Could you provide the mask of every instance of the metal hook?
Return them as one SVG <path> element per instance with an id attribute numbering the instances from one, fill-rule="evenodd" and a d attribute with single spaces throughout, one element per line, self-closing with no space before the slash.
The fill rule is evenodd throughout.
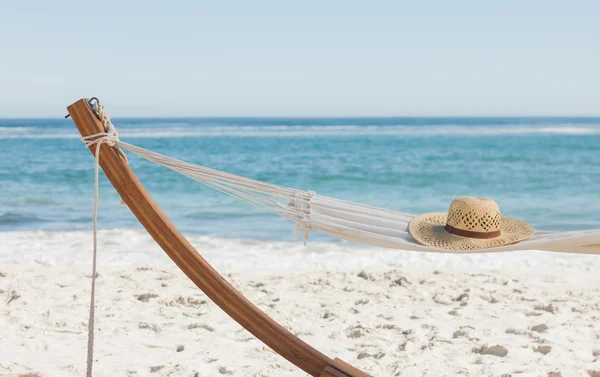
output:
<path id="1" fill-rule="evenodd" d="M 100 115 L 98 114 L 94 108 L 93 104 L 93 100 L 94 101 L 99 104 L 100 101 L 99 100 L 97 97 L 91 97 L 87 102 L 88 105 L 92 111 L 96 116 L 99 120 L 100 119 Z"/>
<path id="2" fill-rule="evenodd" d="M 89 106 L 92 107 L 93 107 L 92 104 L 93 101 L 99 102 L 99 99 L 96 97 L 92 97 L 87 101 Z"/>
<path id="3" fill-rule="evenodd" d="M 96 112 L 93 107 L 92 102 L 93 101 L 99 102 L 99 99 L 96 97 L 91 97 L 87 102 L 87 103 L 90 108 L 94 113 L 95 114 L 99 117 L 99 116 Z M 66 119 L 70 117 L 70 114 L 68 114 L 64 116 L 64 119 Z"/>

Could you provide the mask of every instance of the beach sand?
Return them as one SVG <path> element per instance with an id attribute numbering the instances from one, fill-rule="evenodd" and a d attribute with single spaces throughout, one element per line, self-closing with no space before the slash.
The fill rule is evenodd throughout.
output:
<path id="1" fill-rule="evenodd" d="M 269 315 L 320 351 L 331 357 L 338 357 L 375 376 L 600 376 L 600 257 L 530 252 L 457 257 L 372 249 L 355 249 L 337 245 L 332 251 L 320 254 L 323 259 L 340 254 L 357 263 L 364 259 L 363 253 L 372 253 L 375 260 L 388 261 L 364 268 L 280 268 L 247 268 L 217 264 L 218 268 L 232 284 Z M 97 290 L 95 376 L 302 376 L 306 375 L 270 350 L 222 312 L 170 262 L 127 265 L 101 264 L 108 259 L 109 245 L 103 244 L 105 253 L 100 262 Z M 6 263 L 0 263 L 0 376 L 81 376 L 85 374 L 86 344 L 90 281 L 90 265 Z M 25 240 L 26 234 L 6 235 L 6 241 Z M 312 253 L 325 245 L 304 248 Z"/>

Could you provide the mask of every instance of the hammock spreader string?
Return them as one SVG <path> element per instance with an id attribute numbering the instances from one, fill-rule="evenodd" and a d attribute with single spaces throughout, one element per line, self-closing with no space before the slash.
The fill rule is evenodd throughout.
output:
<path id="1" fill-rule="evenodd" d="M 374 239 L 389 233 L 400 237 L 409 235 L 404 228 L 398 226 L 398 222 L 407 221 L 411 217 L 397 212 L 319 196 L 315 202 L 315 193 L 291 189 L 250 179 L 192 164 L 182 161 L 126 143 L 119 141 L 118 146 L 151 161 L 161 165 L 195 180 L 252 204 L 258 205 L 270 212 L 280 215 L 296 222 L 296 230 L 304 229 L 306 242 L 307 235 L 314 225 L 320 224 L 320 228 L 330 228 L 332 221 L 339 228 L 345 226 L 347 232 L 360 232 L 365 238 Z M 288 200 L 287 205 L 269 197 L 284 198 Z M 367 226 L 359 220 L 369 219 Z M 302 204 L 291 207 L 289 203 L 298 203 Z M 311 209 L 319 209 L 318 214 Z"/>
<path id="2" fill-rule="evenodd" d="M 291 189 L 255 180 L 238 176 L 182 161 L 120 141 L 118 146 L 150 161 L 166 167 L 204 184 L 210 186 L 217 181 L 228 187 L 242 185 L 245 192 L 253 198 L 264 195 L 287 199 L 288 205 L 275 200 L 266 204 L 274 207 L 265 209 L 272 213 L 288 218 L 296 223 L 294 231 L 304 231 L 304 242 L 306 243 L 310 231 L 317 229 L 337 238 L 378 245 L 382 246 L 399 248 L 399 239 L 405 239 L 410 237 L 403 222 L 408 222 L 412 216 L 390 210 L 359 204 L 322 196 L 318 196 L 314 193 Z M 301 205 L 291 206 L 299 193 Z M 234 193 L 227 193 L 233 196 L 239 196 Z"/>
<path id="3" fill-rule="evenodd" d="M 293 189 L 275 185 L 192 164 L 156 153 L 118 140 L 116 145 L 148 160 L 163 166 L 226 194 L 239 199 L 250 204 L 258 206 L 271 213 L 285 217 L 297 223 L 295 230 L 304 229 L 304 241 L 307 242 L 308 234 L 312 227 L 310 223 L 311 202 L 317 193 Z"/>
<path id="4" fill-rule="evenodd" d="M 319 196 L 312 192 L 291 189 L 237 176 L 181 161 L 167 156 L 119 141 L 118 146 L 148 160 L 161 165 L 211 187 L 217 187 L 221 191 L 233 196 L 242 198 L 251 204 L 260 201 L 264 209 L 296 222 L 298 227 L 299 223 L 303 223 L 302 228 L 308 226 L 311 230 L 318 222 L 324 227 L 331 222 L 341 225 L 346 225 L 348 231 L 365 232 L 365 236 L 376 236 L 382 233 L 392 233 L 399 236 L 406 236 L 408 232 L 402 227 L 397 226 L 399 222 L 410 220 L 410 216 L 393 211 L 353 203 L 327 197 Z M 369 219 L 369 224 L 364 224 L 359 220 Z M 288 204 L 280 202 L 280 198 L 286 199 Z M 377 227 L 377 233 L 373 227 Z"/>
<path id="5" fill-rule="evenodd" d="M 257 206 L 271 213 L 285 217 L 295 222 L 294 232 L 304 229 L 304 243 L 306 244 L 311 229 L 310 220 L 310 202 L 316 193 L 291 189 L 225 173 L 172 159 L 157 153 L 151 152 L 124 142 L 118 141 L 117 145 L 139 155 L 150 153 L 154 154 L 153 162 L 160 164 L 174 171 L 200 182 L 214 189 L 243 201 L 249 204 Z M 282 202 L 281 199 L 287 199 L 287 203 Z"/>
<path id="6" fill-rule="evenodd" d="M 182 161 L 126 143 L 117 141 L 118 146 L 152 162 L 159 164 L 206 185 L 215 185 L 228 195 L 245 198 L 251 204 L 260 201 L 269 212 L 288 218 L 296 223 L 296 230 L 304 228 L 306 241 L 309 231 L 318 230 L 337 238 L 388 248 L 429 252 L 450 252 L 445 250 L 418 244 L 412 237 L 407 229 L 413 215 L 382 208 L 374 207 L 319 195 L 305 191 L 291 189 L 222 172 Z M 567 247 L 572 247 L 575 253 L 597 253 L 596 249 L 577 249 L 577 248 L 600 243 L 600 230 L 555 233 L 539 231 L 528 240 L 515 244 L 486 249 L 454 251 L 450 253 L 487 253 L 531 249 L 554 251 L 563 251 Z M 282 198 L 287 200 L 287 204 L 280 202 Z M 297 203 L 294 207 L 290 203 Z"/>

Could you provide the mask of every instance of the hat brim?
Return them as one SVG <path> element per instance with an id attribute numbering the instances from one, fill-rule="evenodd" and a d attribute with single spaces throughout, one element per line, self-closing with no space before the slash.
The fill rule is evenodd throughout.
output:
<path id="1" fill-rule="evenodd" d="M 501 235 L 497 237 L 488 239 L 482 239 L 466 237 L 449 233 L 443 228 L 446 224 L 447 212 L 440 212 L 438 213 L 428 213 L 417 216 L 409 223 L 409 231 L 415 240 L 424 245 L 447 250 L 476 250 L 497 247 L 516 243 L 528 239 L 535 233 L 535 229 L 531 226 L 523 221 L 507 217 L 501 217 L 500 226 Z"/>

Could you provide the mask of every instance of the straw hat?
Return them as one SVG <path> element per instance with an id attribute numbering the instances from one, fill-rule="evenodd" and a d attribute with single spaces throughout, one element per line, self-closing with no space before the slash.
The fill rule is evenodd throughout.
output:
<path id="1" fill-rule="evenodd" d="M 529 238 L 535 233 L 535 229 L 523 221 L 501 216 L 499 207 L 495 201 L 489 198 L 478 198 L 467 196 L 461 196 L 455 198 L 451 203 L 448 212 L 434 213 L 428 213 L 417 216 L 409 223 L 409 230 L 412 236 L 420 243 L 425 245 L 448 250 L 475 250 L 501 246 L 516 243 Z"/>

